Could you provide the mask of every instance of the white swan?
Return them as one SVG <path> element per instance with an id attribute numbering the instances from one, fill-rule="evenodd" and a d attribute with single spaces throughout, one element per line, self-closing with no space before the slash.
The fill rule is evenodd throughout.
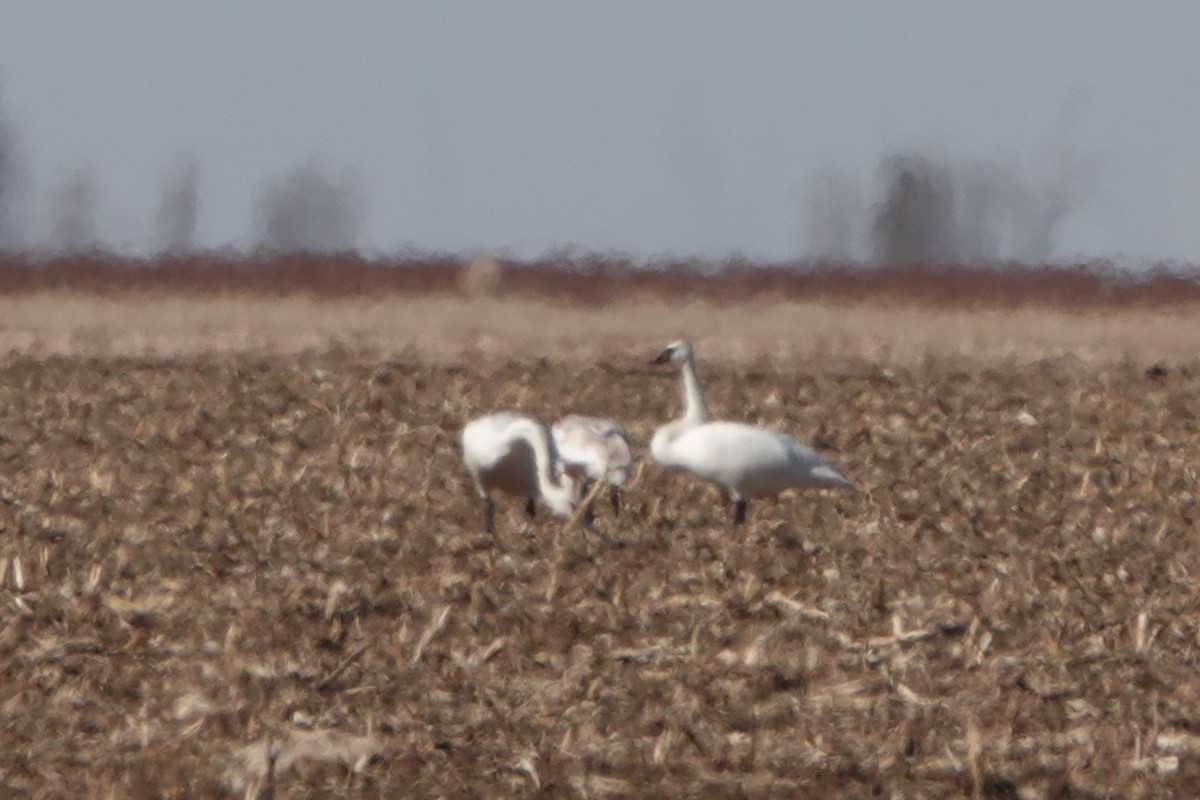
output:
<path id="1" fill-rule="evenodd" d="M 683 417 L 657 429 L 651 442 L 651 455 L 660 465 L 691 473 L 723 488 L 734 504 L 734 524 L 744 523 L 748 498 L 773 496 L 791 487 L 830 487 L 855 488 L 853 482 L 843 476 L 818 454 L 787 435 L 759 427 L 731 422 L 710 421 L 701 386 L 696 372 L 692 347 L 687 340 L 671 343 L 651 364 L 670 363 L 681 367 L 685 411 Z"/>
<path id="2" fill-rule="evenodd" d="M 552 433 L 560 455 L 564 460 L 585 466 L 588 480 L 605 481 L 610 485 L 610 500 L 615 514 L 620 512 L 620 489 L 628 479 L 632 468 L 632 456 L 627 430 L 611 419 L 571 414 L 561 419 L 552 426 Z"/>
<path id="3" fill-rule="evenodd" d="M 470 421 L 463 429 L 461 439 L 463 457 L 484 505 L 486 530 L 493 533 L 494 503 L 491 496 L 493 491 L 527 497 L 526 512 L 531 518 L 535 511 L 535 498 L 540 497 L 556 516 L 568 518 L 579 503 L 586 471 L 582 466 L 565 462 L 560 458 L 550 430 L 544 423 L 529 417 L 507 412 L 496 412 Z"/>

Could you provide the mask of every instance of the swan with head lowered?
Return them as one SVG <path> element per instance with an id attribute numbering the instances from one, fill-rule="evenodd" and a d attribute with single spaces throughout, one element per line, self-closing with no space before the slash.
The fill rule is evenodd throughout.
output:
<path id="1" fill-rule="evenodd" d="M 651 458 L 665 467 L 690 473 L 716 484 L 724 490 L 734 504 L 734 525 L 744 523 L 748 498 L 775 496 L 788 488 L 831 487 L 854 489 L 855 485 L 818 454 L 790 436 L 764 428 L 740 423 L 710 420 L 696 369 L 692 347 L 688 341 L 682 340 L 669 344 L 651 364 L 671 363 L 679 367 L 682 375 L 684 410 L 682 417 L 657 429 L 651 443 Z"/>
<path id="2" fill-rule="evenodd" d="M 526 514 L 534 516 L 537 498 L 541 499 L 557 517 L 569 518 L 579 503 L 586 470 L 583 466 L 565 461 L 560 456 L 549 428 L 539 420 L 509 412 L 496 412 L 470 421 L 463 429 L 461 439 L 463 457 L 479 495 L 484 502 L 485 528 L 491 534 L 494 527 L 494 509 L 493 492 L 526 497 Z"/>
<path id="3" fill-rule="evenodd" d="M 571 414 L 562 418 L 552 426 L 552 433 L 561 457 L 567 461 L 584 465 L 588 480 L 606 482 L 610 489 L 610 500 L 615 514 L 620 513 L 620 490 L 629 478 L 633 460 L 627 431 L 622 426 L 611 419 Z"/>

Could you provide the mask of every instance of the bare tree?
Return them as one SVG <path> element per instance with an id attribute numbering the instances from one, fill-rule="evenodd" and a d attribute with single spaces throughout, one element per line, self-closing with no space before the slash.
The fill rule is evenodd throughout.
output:
<path id="1" fill-rule="evenodd" d="M 0 105 L 0 249 L 12 248 L 20 244 L 17 218 L 19 211 L 17 207 L 27 179 L 27 166 L 20 151 L 18 131 Z"/>
<path id="2" fill-rule="evenodd" d="M 850 175 L 833 169 L 823 169 L 814 175 L 805 185 L 802 199 L 804 232 L 811 256 L 817 259 L 845 262 L 855 259 L 860 238 L 863 204 L 860 190 Z"/>
<path id="3" fill-rule="evenodd" d="M 954 258 L 954 241 L 955 219 L 953 180 L 950 171 L 922 155 L 900 154 L 886 159 L 881 169 L 885 186 L 883 198 L 876 208 L 871 226 L 873 255 L 877 262 L 890 264 L 949 260 Z"/>
<path id="4" fill-rule="evenodd" d="M 256 222 L 261 243 L 270 249 L 321 252 L 335 252 L 355 249 L 365 216 L 365 204 L 359 179 L 353 170 L 345 170 L 339 175 L 331 175 L 316 163 L 310 162 L 268 182 L 261 192 L 256 208 Z"/>
<path id="5" fill-rule="evenodd" d="M 159 203 L 155 219 L 155 246 L 158 251 L 174 254 L 184 253 L 192 249 L 198 209 L 198 168 L 195 161 L 189 154 L 179 154 L 168 166 L 160 182 Z"/>
<path id="6" fill-rule="evenodd" d="M 65 252 L 80 252 L 96 246 L 95 229 L 95 215 L 99 200 L 99 188 L 91 170 L 79 169 L 67 176 L 51 194 L 51 234 L 53 247 Z"/>

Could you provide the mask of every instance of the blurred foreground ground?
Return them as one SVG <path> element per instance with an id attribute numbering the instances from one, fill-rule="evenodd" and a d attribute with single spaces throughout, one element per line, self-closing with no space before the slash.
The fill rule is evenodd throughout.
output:
<path id="1" fill-rule="evenodd" d="M 474 356 L 584 359 L 617 356 L 640 358 L 655 347 L 685 335 L 695 340 L 701 359 L 765 359 L 782 364 L 859 357 L 878 363 L 913 363 L 927 356 L 1027 361 L 1070 354 L 1088 362 L 1133 358 L 1137 360 L 1178 362 L 1195 358 L 1200 340 L 1200 307 L 1059 310 L 1037 306 L 977 310 L 877 303 L 826 304 L 769 300 L 723 305 L 710 301 L 670 302 L 649 297 L 596 308 L 541 298 L 473 298 L 447 293 L 410 297 L 398 295 L 317 299 L 306 295 L 283 297 L 256 295 L 222 297 L 137 293 L 100 296 L 67 292 L 43 292 L 0 297 L 0 351 L 40 354 L 180 355 L 216 351 L 291 353 L 324 350 L 331 346 L 439 361 L 456 361 Z"/>

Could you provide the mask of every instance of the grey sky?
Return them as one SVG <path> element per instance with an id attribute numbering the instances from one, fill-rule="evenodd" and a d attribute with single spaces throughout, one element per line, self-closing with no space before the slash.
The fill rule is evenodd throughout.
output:
<path id="1" fill-rule="evenodd" d="M 532 256 L 566 245 L 646 256 L 668 253 L 790 258 L 812 247 L 804 222 L 806 186 L 824 171 L 846 173 L 868 202 L 880 194 L 873 182 L 883 158 L 899 150 L 915 150 L 954 164 L 1005 164 L 1036 184 L 1069 162 L 1078 173 L 1069 210 L 1055 234 L 1054 256 L 1200 259 L 1200 47 L 1200 2 L 968 2 L 957 0 L 889 2 L 380 2 L 15 0 L 0 7 L 0 105 L 18 134 L 34 189 L 28 231 L 35 241 L 50 235 L 54 189 L 80 170 L 92 172 L 99 195 L 95 235 L 120 248 L 142 251 L 153 242 L 162 178 L 186 152 L 197 167 L 196 241 L 202 246 L 252 245 L 254 206 L 266 183 L 314 159 L 334 174 L 354 171 L 367 207 L 361 242 L 368 251 L 389 252 L 404 244 L 460 251 L 477 247 Z"/>

